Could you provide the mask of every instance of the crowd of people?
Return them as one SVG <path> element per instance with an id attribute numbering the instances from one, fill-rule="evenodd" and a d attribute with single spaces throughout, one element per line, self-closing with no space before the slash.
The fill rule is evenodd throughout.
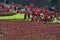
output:
<path id="1" fill-rule="evenodd" d="M 48 6 L 48 5 L 44 7 L 40 7 L 40 8 L 35 6 L 35 4 L 32 4 L 23 6 L 22 4 L 18 4 L 18 5 L 14 3 L 10 4 L 12 5 L 6 6 L 6 4 L 4 3 L 0 3 L 0 8 L 2 8 L 6 10 L 6 11 L 13 10 L 18 12 L 16 13 L 23 13 L 24 15 L 24 20 L 26 20 L 28 16 L 28 20 L 31 19 L 31 21 L 42 21 L 40 22 L 45 21 L 45 22 L 48 21 L 53 21 L 54 19 L 58 19 L 58 16 L 60 12 L 60 7 L 57 12 L 55 9 L 55 6 L 54 5 L 50 6 Z M 31 14 L 32 17 L 30 17 Z"/>

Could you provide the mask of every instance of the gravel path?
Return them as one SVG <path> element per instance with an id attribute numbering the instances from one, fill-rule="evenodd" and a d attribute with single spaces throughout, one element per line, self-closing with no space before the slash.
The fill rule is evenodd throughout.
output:
<path id="1" fill-rule="evenodd" d="M 5 20 L 0 20 L 0 40 L 60 40 L 60 24 L 59 23 L 49 24 L 45 24 L 38 22 L 24 21 L 18 21 L 14 20 L 16 21 L 11 20 L 13 21 Z M 4 36 L 1 36 L 2 35 Z"/>

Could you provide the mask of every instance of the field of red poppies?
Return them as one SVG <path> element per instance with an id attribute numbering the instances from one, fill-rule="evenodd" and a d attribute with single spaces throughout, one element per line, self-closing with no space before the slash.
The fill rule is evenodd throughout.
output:
<path id="1" fill-rule="evenodd" d="M 36 22 L 28 21 L 14 20 L 0 20 L 0 40 L 60 40 L 60 23 L 46 24 L 44 24 L 40 22 Z M 4 36 L 1 36 L 2 35 Z"/>

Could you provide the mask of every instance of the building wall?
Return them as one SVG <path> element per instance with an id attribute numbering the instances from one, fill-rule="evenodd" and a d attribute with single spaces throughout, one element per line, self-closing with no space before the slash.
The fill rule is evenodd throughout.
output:
<path id="1" fill-rule="evenodd" d="M 17 3 L 18 5 L 20 3 L 24 5 L 28 5 L 32 3 L 36 4 L 37 7 L 40 7 L 45 5 L 56 4 L 58 6 L 60 6 L 60 0 L 6 0 L 6 2 L 7 4 L 13 2 Z M 3 2 L 3 0 L 0 0 L 0 2 Z"/>

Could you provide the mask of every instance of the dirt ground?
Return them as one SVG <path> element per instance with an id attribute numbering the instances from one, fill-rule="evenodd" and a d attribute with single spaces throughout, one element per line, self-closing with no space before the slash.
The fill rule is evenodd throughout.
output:
<path id="1" fill-rule="evenodd" d="M 49 24 L 45 24 L 38 22 L 26 21 L 16 20 L 12 21 L 14 20 L 0 20 L 0 40 L 60 40 L 60 23 Z"/>

